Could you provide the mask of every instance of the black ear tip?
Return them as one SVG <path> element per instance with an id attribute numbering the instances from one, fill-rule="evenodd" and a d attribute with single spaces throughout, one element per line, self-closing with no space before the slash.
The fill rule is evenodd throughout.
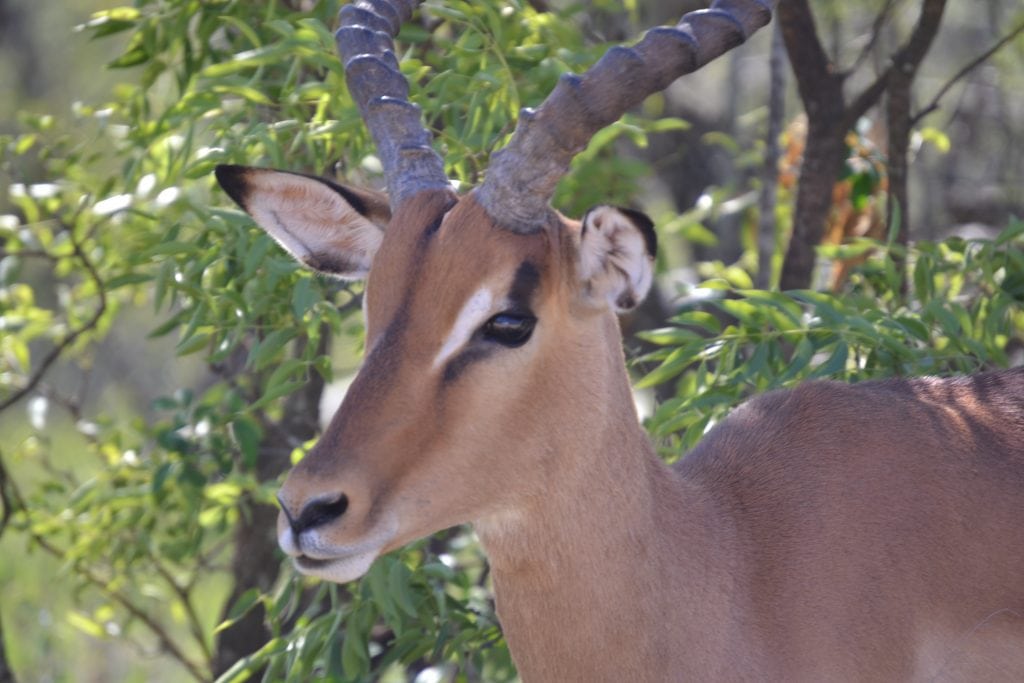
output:
<path id="1" fill-rule="evenodd" d="M 248 193 L 247 183 L 245 181 L 245 176 L 248 169 L 244 166 L 227 164 L 220 164 L 215 167 L 214 174 L 220 186 L 240 207 L 245 208 L 245 200 Z"/>

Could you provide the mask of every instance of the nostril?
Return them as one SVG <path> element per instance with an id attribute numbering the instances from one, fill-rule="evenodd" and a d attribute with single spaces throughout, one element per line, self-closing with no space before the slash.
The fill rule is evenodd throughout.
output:
<path id="1" fill-rule="evenodd" d="M 324 499 L 312 500 L 304 506 L 298 518 L 294 520 L 289 519 L 294 532 L 298 534 L 305 530 L 314 528 L 332 522 L 344 514 L 348 506 L 348 498 L 344 493 L 340 495 Z"/>

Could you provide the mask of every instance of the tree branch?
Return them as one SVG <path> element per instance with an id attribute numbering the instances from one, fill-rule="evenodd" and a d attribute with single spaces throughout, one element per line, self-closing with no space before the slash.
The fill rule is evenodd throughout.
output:
<path id="1" fill-rule="evenodd" d="M 110 587 L 110 583 L 87 568 L 75 563 L 72 569 L 88 582 L 111 599 L 119 604 L 132 616 L 144 624 L 156 637 L 162 650 L 179 662 L 198 681 L 208 681 L 210 676 L 184 653 L 164 627 L 128 597 Z M 3 504 L 3 515 L 0 519 L 0 534 L 7 525 L 14 512 L 26 509 L 25 501 L 7 469 L 0 452 L 0 500 Z M 68 554 L 50 542 L 48 538 L 35 533 L 29 528 L 27 532 L 30 539 L 49 554 L 65 562 Z M 0 641 L 0 674 L 3 674 L 3 662 L 2 641 Z M 4 679 L 0 675 L 0 683 L 5 683 Z"/>
<path id="2" fill-rule="evenodd" d="M 917 24 L 905 43 L 898 49 L 882 73 L 855 98 L 847 108 L 844 119 L 845 128 L 851 128 L 864 113 L 875 104 L 884 92 L 895 69 L 915 71 L 927 52 L 939 28 L 946 0 L 923 0 L 921 12 Z"/>
<path id="3" fill-rule="evenodd" d="M 822 84 L 831 84 L 830 91 L 840 88 L 841 83 L 833 65 L 819 39 L 813 15 L 806 0 L 788 0 L 779 4 L 777 11 L 779 23 L 789 56 L 789 60 L 794 72 L 800 95 L 806 106 L 825 97 L 819 89 Z"/>
<path id="4" fill-rule="evenodd" d="M 202 666 L 191 660 L 177 644 L 168 631 L 156 620 L 124 594 L 109 587 L 110 583 L 87 568 L 74 564 L 74 571 L 108 597 L 119 604 L 132 616 L 144 624 L 156 637 L 162 650 L 179 662 L 198 681 L 210 681 L 210 675 L 204 671 Z M 55 557 L 66 561 L 66 553 L 52 544 L 45 537 L 29 532 L 33 542 Z"/>
<path id="5" fill-rule="evenodd" d="M 939 102 L 956 83 L 977 67 L 986 61 L 1006 45 L 1011 42 L 1024 32 L 1024 21 L 1009 33 L 1000 39 L 977 57 L 966 64 L 951 77 L 937 92 L 929 104 L 911 117 L 911 125 L 915 126 L 926 116 L 938 109 Z"/>
<path id="6" fill-rule="evenodd" d="M 766 135 L 765 158 L 761 173 L 761 184 L 759 202 L 758 241 L 758 263 L 757 286 L 763 289 L 771 288 L 771 265 L 776 243 L 776 224 L 775 215 L 779 171 L 778 167 L 780 154 L 779 143 L 785 111 L 785 50 L 779 25 L 776 24 L 772 31 L 771 50 L 769 63 L 770 81 L 768 127 Z"/>
<path id="7" fill-rule="evenodd" d="M 2 621 L 0 621 L 0 683 L 16 683 L 16 679 L 7 659 L 5 643 L 3 633 Z"/>
<path id="8" fill-rule="evenodd" d="M 73 253 L 83 265 L 89 276 L 95 283 L 99 300 L 97 307 L 91 317 L 82 325 L 68 333 L 44 358 L 36 370 L 30 377 L 27 383 L 6 398 L 0 401 L 0 411 L 7 409 L 33 390 L 39 383 L 53 364 L 78 337 L 97 326 L 107 307 L 106 294 L 103 281 L 75 235 L 74 224 L 77 219 L 73 219 L 67 229 L 69 238 L 73 248 Z"/>
<path id="9" fill-rule="evenodd" d="M 191 600 L 187 587 L 183 587 L 157 559 L 152 557 L 153 564 L 159 574 L 172 589 L 182 604 L 190 632 L 201 649 L 208 668 L 212 668 L 213 653 L 204 635 L 202 626 Z"/>
<path id="10" fill-rule="evenodd" d="M 844 79 L 855 72 L 867 58 L 876 44 L 881 34 L 881 29 L 883 25 L 888 18 L 896 0 L 886 0 L 886 3 L 876 16 L 872 24 L 871 33 L 868 41 L 850 67 L 843 72 Z"/>

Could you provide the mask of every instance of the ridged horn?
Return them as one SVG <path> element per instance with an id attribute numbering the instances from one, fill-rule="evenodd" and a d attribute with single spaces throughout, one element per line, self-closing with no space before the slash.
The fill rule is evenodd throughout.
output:
<path id="1" fill-rule="evenodd" d="M 340 25 L 336 33 L 336 42 L 349 90 L 374 140 L 385 176 L 392 210 L 417 193 L 429 189 L 446 188 L 450 186 L 441 158 L 431 146 L 431 136 L 423 125 L 420 108 L 409 101 L 409 85 L 400 72 L 395 52 L 394 40 L 403 22 L 409 20 L 419 0 L 358 0 L 340 9 Z"/>
<path id="2" fill-rule="evenodd" d="M 584 149 L 592 136 L 650 95 L 663 89 L 680 76 L 689 73 L 744 42 L 749 36 L 769 22 L 777 0 L 716 0 L 709 9 L 686 13 L 675 27 L 654 27 L 633 47 L 613 47 L 583 75 L 565 74 L 554 90 L 537 109 L 523 108 L 509 145 L 493 155 L 484 183 L 476 191 L 477 199 L 497 223 L 515 232 L 533 232 L 542 228 L 551 216 L 550 200 L 560 179 L 565 175 L 574 156 Z"/>

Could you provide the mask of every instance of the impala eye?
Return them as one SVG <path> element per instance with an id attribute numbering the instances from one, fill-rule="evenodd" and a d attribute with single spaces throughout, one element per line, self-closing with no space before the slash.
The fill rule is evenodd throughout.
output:
<path id="1" fill-rule="evenodd" d="M 505 346 L 512 348 L 520 346 L 530 339 L 537 319 L 530 315 L 505 312 L 496 315 L 486 322 L 481 329 L 483 339 L 496 342 Z"/>

